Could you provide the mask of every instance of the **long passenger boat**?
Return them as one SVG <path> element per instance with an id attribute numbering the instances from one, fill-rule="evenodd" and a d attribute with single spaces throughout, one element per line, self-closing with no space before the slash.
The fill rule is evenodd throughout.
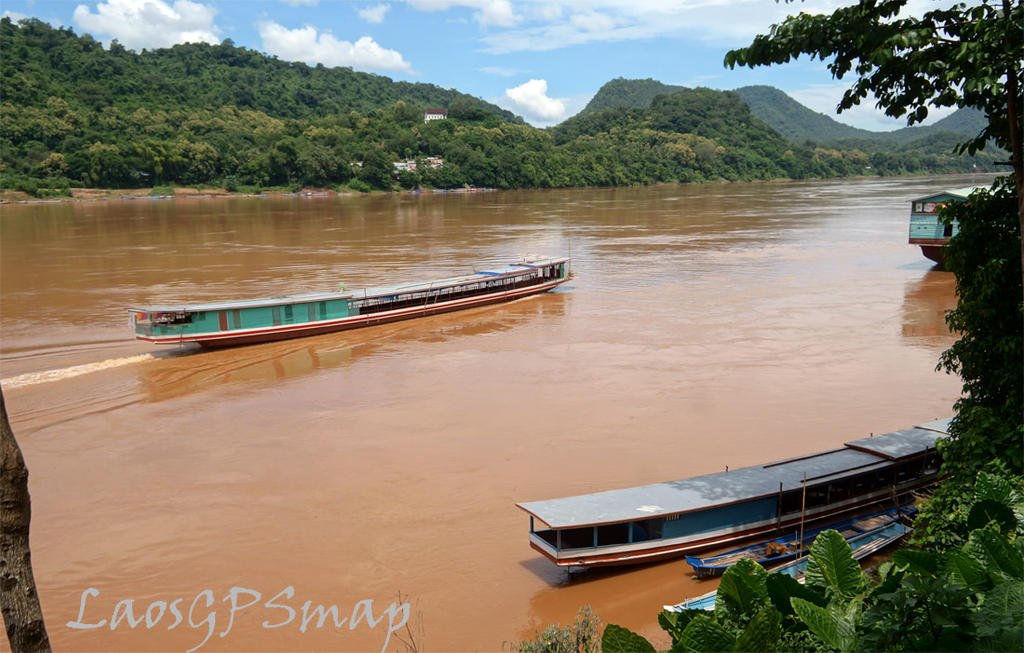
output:
<path id="1" fill-rule="evenodd" d="M 512 300 L 549 291 L 568 280 L 571 274 L 570 258 L 527 258 L 497 269 L 478 271 L 468 275 L 431 281 L 349 291 L 302 294 L 269 298 L 200 304 L 131 308 L 133 328 L 137 339 L 159 344 L 197 343 L 205 347 L 230 346 L 308 336 L 402 320 Z"/>
<path id="2" fill-rule="evenodd" d="M 847 442 L 842 448 L 762 465 L 645 486 L 556 499 L 517 503 L 530 517 L 529 545 L 559 566 L 580 568 L 642 563 L 783 535 L 803 523 L 808 528 L 883 504 L 898 505 L 909 494 L 936 481 L 940 462 L 935 443 L 948 435 L 948 418 L 890 433 Z"/>

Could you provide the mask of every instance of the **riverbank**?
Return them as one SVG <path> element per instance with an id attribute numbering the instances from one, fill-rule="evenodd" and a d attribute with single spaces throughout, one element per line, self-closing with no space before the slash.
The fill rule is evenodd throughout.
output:
<path id="1" fill-rule="evenodd" d="M 301 197 L 324 197 L 389 194 L 396 192 L 407 194 L 434 193 L 439 194 L 492 192 L 496 189 L 471 187 L 451 189 L 423 189 L 392 191 L 344 191 L 320 188 L 305 188 L 295 191 L 280 189 L 268 189 L 255 193 L 229 191 L 223 188 L 196 188 L 182 187 L 157 189 L 150 188 L 132 189 L 71 188 L 70 195 L 40 198 L 18 190 L 0 190 L 0 204 L 13 203 L 25 204 L 125 200 L 157 200 L 180 199 Z"/>

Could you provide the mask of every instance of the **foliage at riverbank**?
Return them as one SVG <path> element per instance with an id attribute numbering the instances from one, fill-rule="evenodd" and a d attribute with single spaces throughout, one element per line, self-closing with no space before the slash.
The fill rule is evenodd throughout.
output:
<path id="1" fill-rule="evenodd" d="M 225 42 L 219 45 L 189 44 L 134 54 L 113 41 L 107 49 L 90 37 L 33 20 L 16 23 L 5 17 L 0 23 L 0 83 L 5 88 L 0 113 L 0 186 L 40 196 L 67 194 L 70 187 L 135 188 L 169 185 L 209 185 L 252 192 L 265 188 L 346 187 L 356 190 L 431 187 L 545 188 L 784 178 L 810 178 L 915 172 L 960 172 L 991 168 L 991 158 L 952 155 L 951 144 L 939 143 L 920 152 L 878 151 L 790 143 L 760 121 L 735 94 L 704 89 L 688 90 L 655 99 L 647 109 L 615 108 L 580 116 L 548 131 L 531 127 L 506 111 L 471 96 L 425 84 L 410 84 L 344 69 L 289 63 Z M 423 109 L 434 106 L 447 107 L 449 119 L 423 122 Z M 401 171 L 393 164 L 413 161 Z"/>
<path id="2" fill-rule="evenodd" d="M 877 579 L 865 576 L 840 533 L 828 530 L 817 537 L 811 547 L 804 585 L 782 573 L 768 573 L 755 561 L 743 560 L 725 572 L 718 588 L 714 611 L 661 612 L 659 622 L 672 639 L 671 651 L 859 651 L 1018 651 L 1024 647 L 1024 627 L 1019 620 L 1024 611 L 1024 500 L 1018 487 L 1005 477 L 982 473 L 973 488 L 970 515 L 971 530 L 962 545 L 939 552 L 905 549 L 894 552 L 892 561 L 879 566 Z M 603 634 L 604 653 L 655 651 L 641 637 L 611 624 Z"/>

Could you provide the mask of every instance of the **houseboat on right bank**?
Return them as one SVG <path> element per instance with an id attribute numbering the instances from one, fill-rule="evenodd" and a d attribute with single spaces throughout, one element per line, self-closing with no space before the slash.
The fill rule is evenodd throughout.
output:
<path id="1" fill-rule="evenodd" d="M 939 210 L 947 204 L 965 201 L 975 191 L 985 187 L 971 186 L 962 188 L 950 189 L 912 200 L 909 228 L 909 244 L 920 246 L 923 255 L 940 266 L 944 265 L 944 251 L 951 238 L 958 232 L 958 224 L 954 221 L 947 225 L 938 215 Z"/>

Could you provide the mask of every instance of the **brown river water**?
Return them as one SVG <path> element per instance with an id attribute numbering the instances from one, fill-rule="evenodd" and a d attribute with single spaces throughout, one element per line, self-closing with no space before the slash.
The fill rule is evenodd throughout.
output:
<path id="1" fill-rule="evenodd" d="M 651 483 L 828 449 L 852 439 L 948 415 L 959 393 L 959 380 L 934 370 L 939 354 L 952 342 L 942 316 L 955 302 L 953 280 L 906 243 L 909 199 L 980 179 L 928 178 L 432 195 L 146 200 L 1 206 L 0 377 L 16 434 L 31 470 L 33 560 L 50 636 L 57 650 L 190 650 L 218 650 L 380 650 L 408 601 L 411 631 L 419 651 L 499 651 L 550 623 L 570 621 L 581 605 L 667 645 L 655 619 L 659 608 L 715 587 L 692 579 L 681 561 L 568 576 L 527 546 L 528 517 L 514 503 Z M 213 301 L 445 277 L 529 254 L 571 254 L 577 277 L 554 292 L 506 304 L 325 336 L 222 350 L 156 347 L 132 340 L 126 307 L 139 304 Z M 338 606 L 344 625 L 301 623 L 304 602 Z M 387 650 L 406 650 L 392 635 Z M 369 599 L 376 628 L 366 621 Z"/>

